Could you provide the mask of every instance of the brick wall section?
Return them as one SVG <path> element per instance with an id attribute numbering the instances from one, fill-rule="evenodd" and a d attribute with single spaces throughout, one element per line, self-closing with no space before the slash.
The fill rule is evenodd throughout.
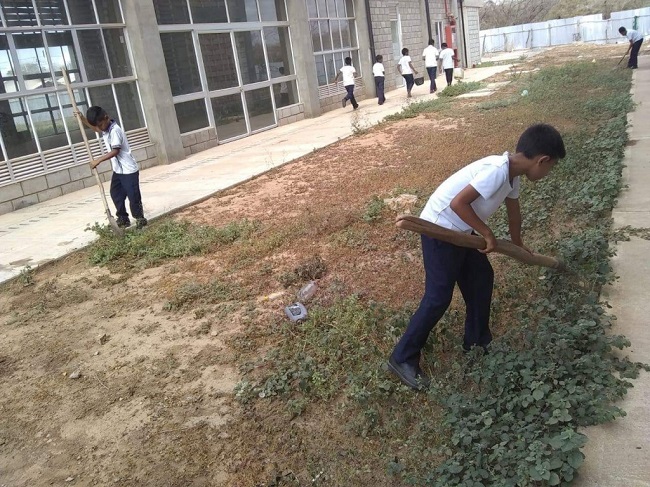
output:
<path id="1" fill-rule="evenodd" d="M 281 126 L 296 122 L 305 119 L 304 110 L 304 105 L 301 103 L 297 104 L 281 108 L 276 110 L 278 125 Z"/>
<path id="2" fill-rule="evenodd" d="M 209 128 L 207 129 L 199 130 L 194 132 L 182 135 L 181 137 L 186 158 L 191 155 L 208 149 L 214 147 L 218 144 L 216 130 L 215 128 Z"/>
<path id="3" fill-rule="evenodd" d="M 481 61 L 480 39 L 479 8 L 467 8 L 466 10 L 468 31 L 467 33 L 468 39 L 468 49 L 469 59 L 468 58 L 469 67 L 475 65 Z"/>
<path id="4" fill-rule="evenodd" d="M 422 0 L 402 0 L 396 1 L 370 0 L 370 9 L 376 53 L 382 55 L 386 74 L 386 91 L 393 90 L 402 84 L 396 69 L 397 63 L 401 54 L 394 53 L 391 28 L 391 21 L 397 20 L 395 12 L 399 12 L 401 21 L 402 41 L 399 51 L 404 47 L 408 48 L 415 68 L 419 72 L 419 76 L 426 75 L 422 58 L 422 52 L 427 45 L 428 35 L 426 19 L 422 15 L 423 11 Z M 442 20 L 444 16 L 444 4 L 434 0 L 430 0 L 430 11 L 432 19 Z"/>
<path id="5" fill-rule="evenodd" d="M 88 165 L 84 164 L 49 173 L 19 182 L 0 187 L 0 214 L 7 213 L 66 194 L 96 185 L 96 181 Z M 158 164 L 158 159 L 155 147 L 151 145 L 133 150 L 133 154 L 143 170 Z M 109 181 L 112 175 L 111 167 L 109 162 L 104 162 L 98 168 L 101 181 Z"/>

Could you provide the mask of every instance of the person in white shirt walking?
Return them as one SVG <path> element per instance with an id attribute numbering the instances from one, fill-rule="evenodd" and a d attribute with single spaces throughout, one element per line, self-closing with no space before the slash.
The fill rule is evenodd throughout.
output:
<path id="1" fill-rule="evenodd" d="M 342 99 L 342 106 L 345 107 L 348 100 L 352 103 L 354 111 L 359 106 L 354 96 L 355 77 L 356 71 L 352 64 L 352 59 L 349 57 L 345 57 L 345 65 L 340 70 L 333 81 L 334 83 L 338 82 L 339 76 L 342 76 L 343 84 L 348 94 Z"/>
<path id="2" fill-rule="evenodd" d="M 399 61 L 397 67 L 398 71 L 402 76 L 405 79 L 407 91 L 407 97 L 411 99 L 411 91 L 414 85 L 414 74 L 418 74 L 417 70 L 413 66 L 412 61 L 409 55 L 409 51 L 407 48 L 403 48 L 401 52 L 402 52 L 402 56 Z"/>
<path id="3" fill-rule="evenodd" d="M 437 91 L 436 81 L 437 71 L 437 66 L 439 54 L 438 50 L 435 46 L 435 42 L 433 39 L 429 39 L 429 44 L 424 50 L 422 56 L 425 62 L 425 67 L 427 71 L 428 75 L 430 79 L 430 93 L 433 93 Z"/>
<path id="4" fill-rule="evenodd" d="M 619 27 L 619 33 L 623 36 L 627 37 L 629 41 L 629 46 L 626 54 L 629 53 L 628 68 L 634 69 L 638 68 L 638 54 L 644 39 L 642 35 L 637 31 L 632 29 L 628 30 L 624 27 Z"/>
<path id="5" fill-rule="evenodd" d="M 382 55 L 376 55 L 376 62 L 373 66 L 373 73 L 375 81 L 376 89 L 376 93 L 378 100 L 378 104 L 382 106 L 385 101 L 384 87 L 385 77 L 385 70 L 382 62 L 383 60 Z"/>
<path id="6" fill-rule="evenodd" d="M 439 57 L 442 62 L 442 68 L 445 73 L 447 84 L 447 86 L 451 86 L 453 78 L 453 73 L 455 57 L 454 52 L 451 48 L 448 47 L 447 43 L 442 43 L 441 45 L 442 49 L 439 54 Z"/>

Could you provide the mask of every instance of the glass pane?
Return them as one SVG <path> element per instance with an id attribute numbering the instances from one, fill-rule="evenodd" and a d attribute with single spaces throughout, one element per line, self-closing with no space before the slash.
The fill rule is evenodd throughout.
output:
<path id="1" fill-rule="evenodd" d="M 114 119 L 119 123 L 119 118 L 111 86 L 102 86 L 100 87 L 89 88 L 90 99 L 89 103 L 93 106 L 98 106 L 104 109 L 109 117 L 109 118 Z"/>
<path id="2" fill-rule="evenodd" d="M 274 96 L 275 98 L 276 108 L 279 108 L 298 103 L 298 98 L 296 82 L 294 81 L 289 81 L 283 82 L 273 85 Z"/>
<path id="3" fill-rule="evenodd" d="M 345 0 L 347 17 L 351 17 L 350 18 L 355 16 L 354 4 L 354 0 Z"/>
<path id="4" fill-rule="evenodd" d="M 257 130 L 275 125 L 275 117 L 270 87 L 254 90 L 245 93 L 251 131 Z"/>
<path id="5" fill-rule="evenodd" d="M 336 0 L 327 0 L 328 16 L 331 18 L 335 18 L 337 17 L 336 8 Z"/>
<path id="6" fill-rule="evenodd" d="M 231 22 L 254 22 L 259 21 L 256 0 L 228 0 L 228 10 Z"/>
<path id="7" fill-rule="evenodd" d="M 38 137 L 42 151 L 68 145 L 68 142 L 63 122 L 56 95 L 52 94 L 30 97 L 26 98 L 30 110 L 34 128 Z"/>
<path id="8" fill-rule="evenodd" d="M 330 33 L 329 22 L 328 20 L 318 22 L 320 25 L 322 45 L 323 51 L 331 50 L 332 48 Z"/>
<path id="9" fill-rule="evenodd" d="M 339 49 L 342 47 L 341 42 L 341 34 L 338 20 L 331 20 L 330 23 L 331 31 L 332 33 L 333 49 Z"/>
<path id="10" fill-rule="evenodd" d="M 355 20 L 348 20 L 348 27 L 350 34 L 350 47 L 357 47 L 357 42 L 356 29 Z"/>
<path id="11" fill-rule="evenodd" d="M 182 32 L 180 33 L 161 33 L 160 35 L 169 79 L 173 96 L 201 91 L 202 89 L 194 47 L 191 32 Z"/>
<path id="12" fill-rule="evenodd" d="M 0 4 L 8 27 L 25 26 L 36 26 L 37 24 L 36 14 L 31 0 L 3 0 Z"/>
<path id="13" fill-rule="evenodd" d="M 327 18 L 327 0 L 317 0 L 318 8 L 318 17 L 321 18 Z"/>
<path id="14" fill-rule="evenodd" d="M 333 54 L 327 54 L 324 56 L 325 62 L 325 66 L 327 77 L 328 82 L 332 80 L 336 75 L 340 66 L 338 66 L 339 62 L 335 63 Z M 338 58 L 337 61 L 341 61 Z"/>
<path id="15" fill-rule="evenodd" d="M 223 140 L 242 135 L 247 133 L 246 125 L 243 107 L 240 94 L 236 94 L 211 99 L 211 102 L 214 116 L 218 139 Z"/>
<path id="16" fill-rule="evenodd" d="M 189 12 L 187 8 L 186 0 L 153 0 L 158 24 L 189 24 L 190 22 Z"/>
<path id="17" fill-rule="evenodd" d="M 7 93 L 12 93 L 18 91 L 18 87 L 16 74 L 10 54 L 6 35 L 0 35 L 0 94 Z"/>
<path id="18" fill-rule="evenodd" d="M 68 8 L 70 13 L 72 24 L 95 24 L 96 23 L 95 15 L 91 0 L 67 0 Z"/>
<path id="19" fill-rule="evenodd" d="M 68 25 L 68 22 L 63 0 L 36 0 L 36 4 L 41 24 L 44 25 Z"/>
<path id="20" fill-rule="evenodd" d="M 27 114 L 26 108 L 22 99 L 13 99 L 11 100 L 0 101 L 0 132 L 4 141 L 8 157 L 14 158 L 38 152 L 37 147 L 32 132 Z"/>
<path id="21" fill-rule="evenodd" d="M 313 49 L 314 52 L 319 52 L 323 50 L 322 47 L 319 28 L 319 21 L 310 21 L 309 23 Z"/>
<path id="22" fill-rule="evenodd" d="M 66 91 L 59 93 L 60 101 L 63 108 L 63 113 L 68 129 L 72 143 L 78 143 L 83 141 L 78 122 L 73 112 L 73 109 Z M 85 115 L 87 110 L 89 107 L 88 101 L 84 90 L 73 90 L 77 106 L 80 112 Z M 94 131 L 88 128 L 84 127 L 88 139 L 91 140 L 96 136 Z"/>
<path id="23" fill-rule="evenodd" d="M 122 23 L 122 18 L 119 6 L 118 0 L 95 0 L 95 2 L 100 23 L 104 24 L 115 23 Z"/>
<path id="24" fill-rule="evenodd" d="M 131 76 L 132 72 L 129 58 L 127 50 L 126 41 L 123 29 L 119 28 L 117 29 L 104 29 L 103 32 L 112 73 L 113 78 L 117 78 L 127 76 Z"/>
<path id="25" fill-rule="evenodd" d="M 291 47 L 289 40 L 289 35 L 288 28 L 284 27 L 267 27 L 263 29 L 268 58 L 272 78 L 295 74 L 293 66 Z"/>
<path id="26" fill-rule="evenodd" d="M 49 49 L 49 53 L 53 70 L 59 84 L 63 84 L 63 79 L 59 80 L 62 76 L 62 67 L 67 70 L 72 82 L 77 82 L 81 80 L 77 59 L 73 44 L 72 35 L 68 30 L 63 32 L 46 32 L 46 38 Z"/>
<path id="27" fill-rule="evenodd" d="M 263 21 L 287 21 L 287 14 L 285 10 L 285 5 L 284 0 L 259 0 L 260 7 L 261 17 Z"/>
<path id="28" fill-rule="evenodd" d="M 337 11 L 337 17 L 342 18 L 343 18 L 347 17 L 346 4 L 345 0 L 335 0 Z"/>
<path id="29" fill-rule="evenodd" d="M 86 74 L 89 80 L 109 79 L 109 75 L 108 64 L 104 54 L 101 32 L 94 29 L 92 30 L 81 30 L 77 31 L 78 38 L 82 57 L 84 62 Z"/>
<path id="30" fill-rule="evenodd" d="M 208 86 L 210 91 L 223 89 L 239 85 L 236 68 L 236 66 L 230 34 L 226 33 L 221 33 L 217 34 L 201 34 L 199 38 L 205 70 Z"/>
<path id="31" fill-rule="evenodd" d="M 344 21 L 340 21 L 340 27 L 342 39 L 342 47 L 344 48 L 349 47 L 347 48 L 351 47 L 351 41 L 349 24 L 347 20 L 342 20 Z"/>
<path id="32" fill-rule="evenodd" d="M 251 31 L 249 32 L 235 32 L 235 38 L 240 70 L 243 83 L 248 84 L 268 80 L 262 42 L 261 31 Z"/>
<path id="33" fill-rule="evenodd" d="M 18 67 L 23 75 L 27 90 L 53 86 L 53 82 L 48 61 L 45 53 L 43 39 L 41 33 L 29 33 L 13 34 L 18 61 Z"/>
<path id="34" fill-rule="evenodd" d="M 179 103 L 175 105 L 176 114 L 181 134 L 204 128 L 208 126 L 208 118 L 204 99 L 200 99 L 187 102 Z"/>
<path id="35" fill-rule="evenodd" d="M 135 82 L 115 84 L 115 89 L 119 105 L 122 118 L 122 128 L 126 131 L 141 128 L 145 126 L 143 114 L 142 113 L 140 100 Z"/>
<path id="36" fill-rule="evenodd" d="M 317 6 L 316 0 L 307 0 L 308 19 L 309 18 L 316 18 L 318 17 Z"/>
<path id="37" fill-rule="evenodd" d="M 325 67 L 324 56 L 320 55 L 315 56 L 315 60 L 317 72 L 317 77 L 319 86 L 327 85 L 328 81 L 327 76 L 325 71 Z"/>
<path id="38" fill-rule="evenodd" d="M 190 0 L 190 5 L 193 23 L 226 23 L 228 22 L 226 13 L 225 0 Z"/>

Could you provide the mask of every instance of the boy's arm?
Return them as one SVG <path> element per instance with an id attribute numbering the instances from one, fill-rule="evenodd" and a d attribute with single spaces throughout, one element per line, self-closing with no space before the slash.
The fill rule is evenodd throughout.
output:
<path id="1" fill-rule="evenodd" d="M 409 65 L 414 74 L 417 75 L 418 73 L 418 72 L 414 67 L 412 63 L 413 62 L 409 62 Z"/>
<path id="2" fill-rule="evenodd" d="M 332 82 L 333 83 L 337 83 L 340 75 L 341 74 L 339 70 L 336 75 Z"/>
<path id="3" fill-rule="evenodd" d="M 486 248 L 478 251 L 486 254 L 493 251 L 496 247 L 497 243 L 496 239 L 492 231 L 478 216 L 470 204 L 479 197 L 480 193 L 471 185 L 468 185 L 454 197 L 450 205 L 451 209 L 466 223 L 482 236 L 486 241 Z"/>
<path id="4" fill-rule="evenodd" d="M 528 251 L 531 252 L 523 243 L 521 235 L 521 226 L 522 220 L 519 201 L 518 199 L 510 198 L 506 198 L 505 202 L 508 216 L 509 230 L 512 242 L 516 245 L 523 248 Z"/>
<path id="5" fill-rule="evenodd" d="M 117 148 L 119 149 L 113 149 L 113 150 L 97 159 L 91 160 L 89 164 L 90 164 L 91 169 L 95 169 L 99 164 L 107 160 L 109 160 L 118 155 L 121 149 Z"/>

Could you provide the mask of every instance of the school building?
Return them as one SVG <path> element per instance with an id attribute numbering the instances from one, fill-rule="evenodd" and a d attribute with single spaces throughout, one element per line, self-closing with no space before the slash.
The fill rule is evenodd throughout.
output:
<path id="1" fill-rule="evenodd" d="M 350 56 L 357 71 L 356 92 L 358 99 L 374 97 L 373 61 L 375 54 L 383 54 L 388 91 L 404 84 L 395 67 L 402 47 L 408 47 L 417 70 L 425 73 L 421 53 L 431 36 L 439 47 L 445 40 L 456 50 L 462 67 L 470 67 L 480 61 L 478 12 L 483 0 L 0 0 L 0 215 L 95 184 L 87 163 L 87 151 L 64 84 L 63 69 L 68 70 L 77 104 L 83 113 L 91 105 L 101 105 L 126 130 L 133 153 L 143 168 L 174 162 L 220 144 L 338 108 L 345 93 L 342 83 L 331 84 L 345 57 Z M 104 149 L 95 133 L 86 130 L 95 157 Z M 109 164 L 101 165 L 103 180 L 110 178 Z"/>

